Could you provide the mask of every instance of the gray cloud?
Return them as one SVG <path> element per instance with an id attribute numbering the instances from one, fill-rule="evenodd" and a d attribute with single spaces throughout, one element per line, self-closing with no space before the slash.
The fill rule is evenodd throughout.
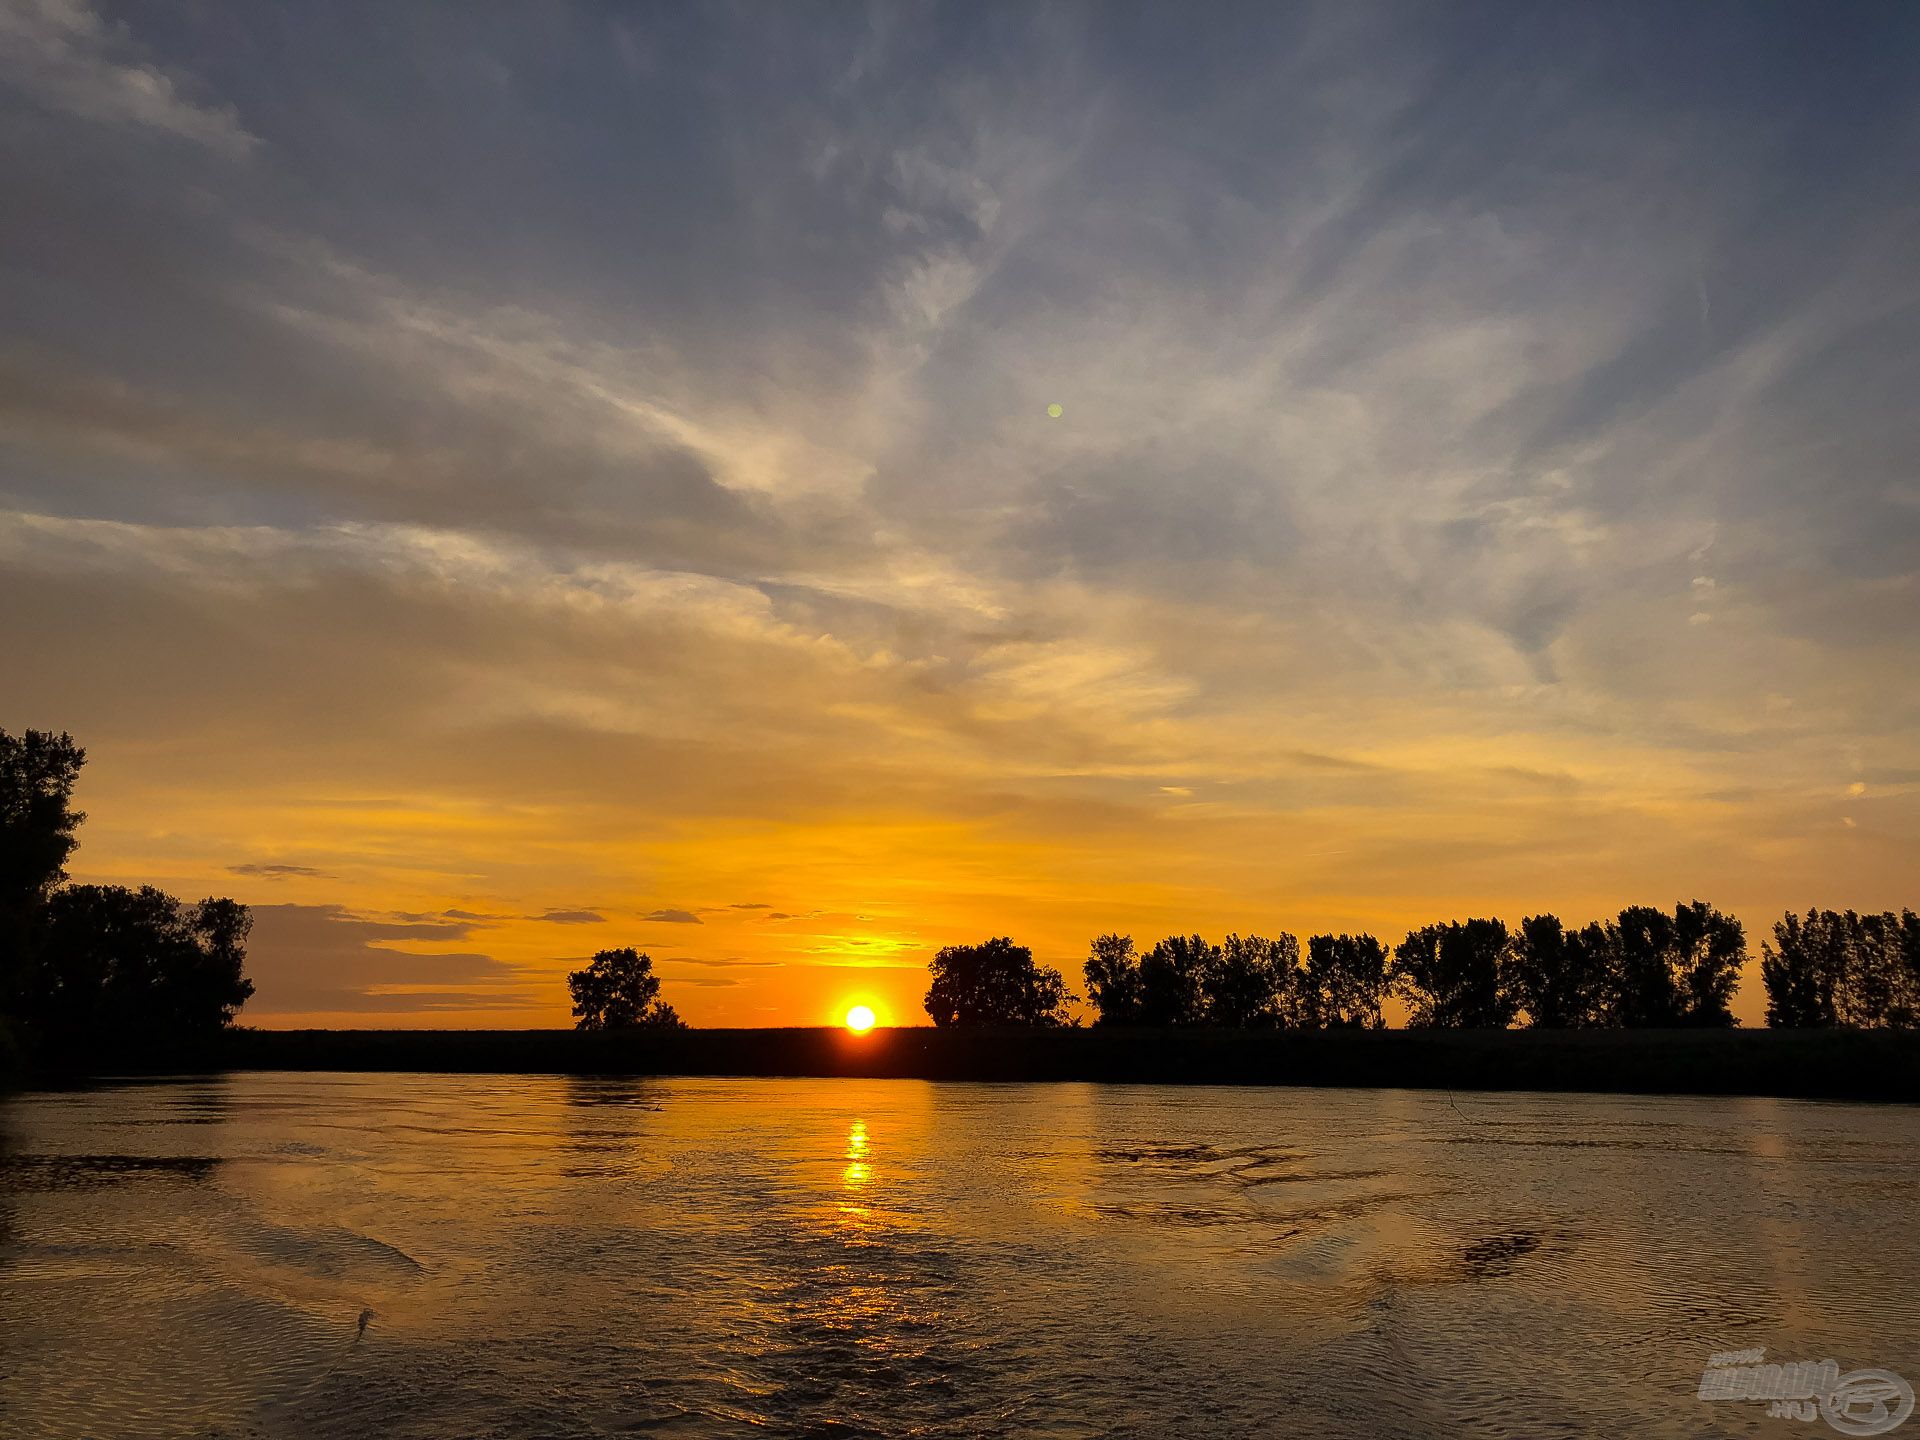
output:
<path id="1" fill-rule="evenodd" d="M 240 125 L 231 106 L 202 106 L 184 95 L 177 79 L 143 58 L 139 47 L 124 27 L 106 22 L 83 0 L 29 0 L 0 9 L 0 77 L 44 106 L 94 123 L 159 132 L 234 157 L 244 156 L 259 142 Z"/>
<path id="2" fill-rule="evenodd" d="M 1769 892 L 1800 886 L 1843 786 L 1920 772 L 1915 656 L 1920 278 L 1909 173 L 1920 139 L 1909 9 L 1249 7 L 1191 20 L 1154 8 L 766 12 L 746 39 L 728 10 L 382 13 L 383 43 L 313 7 L 99 12 L 72 1 L 13 7 L 0 20 L 0 330 L 0 663 L 20 704 L 81 734 L 98 755 L 139 753 L 90 808 L 167 835 L 218 874 L 235 834 L 328 863 L 355 904 L 495 936 L 526 920 L 591 923 L 566 903 L 687 848 L 711 865 L 647 879 L 670 894 L 760 886 L 693 844 L 703 826 L 767 826 L 767 854 L 809 851 L 812 827 L 950 822 L 1009 840 L 1032 866 L 961 863 L 972 904 L 1042 882 L 1062 914 L 1104 845 L 1111 873 L 1209 898 L 1242 852 L 1281 857 L 1311 828 L 1322 889 L 1354 894 L 1383 855 L 1409 888 L 1471 869 L 1425 840 L 1394 849 L 1371 826 L 1431 837 L 1485 817 L 1564 856 L 1549 803 L 1578 805 L 1592 841 L 1656 812 Z M 1898 874 L 1920 819 L 1899 793 L 1861 831 L 1836 876 Z M 1750 825 L 1670 813 L 1674 794 L 1728 796 Z M 797 935 L 791 913 L 738 902 L 768 943 Z M 435 909 L 449 896 L 490 896 L 500 913 Z M 231 824 L 241 794 L 281 830 Z M 356 805 L 325 848 L 304 834 Z"/>
<path id="3" fill-rule="evenodd" d="M 501 985 L 515 974 L 513 968 L 480 953 L 424 953 L 393 948 L 396 944 L 440 943 L 464 938 L 469 928 L 459 923 L 372 919 L 357 915 L 338 905 L 255 905 L 246 967 L 257 988 L 246 1013 L 262 1017 L 301 1012 L 393 1012 L 411 1009 L 513 1009 L 528 998 Z"/>
<path id="4" fill-rule="evenodd" d="M 685 909 L 663 908 L 646 913 L 638 918 L 647 921 L 687 924 L 699 924 L 703 923 L 697 914 Z"/>

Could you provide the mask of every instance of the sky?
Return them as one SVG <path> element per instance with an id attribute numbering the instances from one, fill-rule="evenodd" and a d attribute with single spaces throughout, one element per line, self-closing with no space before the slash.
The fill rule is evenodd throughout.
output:
<path id="1" fill-rule="evenodd" d="M 254 907 L 251 1024 L 564 1025 L 566 971 L 603 946 L 649 951 L 672 1003 L 694 1024 L 818 1024 L 865 1000 L 888 1022 L 916 1023 L 933 949 L 1006 933 L 1074 978 L 1096 933 L 1404 931 L 1429 920 L 1553 911 L 1570 922 L 1701 897 L 1743 918 L 1754 946 L 1784 908 L 1920 905 L 1920 8 L 1909 4 L 1471 5 L 132 5 L 0 0 L 0 724 L 70 731 L 88 750 L 75 878 L 235 896 Z"/>

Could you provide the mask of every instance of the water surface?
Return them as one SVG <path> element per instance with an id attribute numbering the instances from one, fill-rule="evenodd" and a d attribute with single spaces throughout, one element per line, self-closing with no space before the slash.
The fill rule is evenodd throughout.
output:
<path id="1" fill-rule="evenodd" d="M 657 1435 L 1780 1435 L 1833 1433 L 1695 1395 L 1709 1353 L 1743 1348 L 1920 1376 L 1918 1109 L 1754 1100 L 864 1081 L 253 1074 L 14 1097 L 0 1103 L 0 1423 L 9 1437 L 382 1437 Z"/>

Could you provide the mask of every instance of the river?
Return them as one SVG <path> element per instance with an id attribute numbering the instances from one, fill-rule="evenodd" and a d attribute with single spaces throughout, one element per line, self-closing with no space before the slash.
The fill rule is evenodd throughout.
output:
<path id="1" fill-rule="evenodd" d="M 1698 1398 L 1709 1356 L 1743 1349 L 1920 1379 L 1920 1109 L 1758 1100 L 1341 1090 L 783 1080 L 239 1074 L 224 1078 L 20 1094 L 0 1100 L 0 1398 L 8 1437 L 495 1437 L 796 1435 L 981 1436 L 1814 1435 L 1835 1429 L 1768 1416 L 1765 1402 Z"/>

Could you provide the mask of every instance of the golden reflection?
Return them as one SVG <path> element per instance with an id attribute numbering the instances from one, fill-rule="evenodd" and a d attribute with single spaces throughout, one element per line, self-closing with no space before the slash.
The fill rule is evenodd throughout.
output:
<path id="1" fill-rule="evenodd" d="M 865 1120 L 855 1120 L 850 1128 L 845 1159 L 849 1162 L 843 1173 L 843 1183 L 847 1189 L 856 1189 L 864 1186 L 870 1181 L 872 1174 L 871 1166 L 868 1161 L 869 1141 Z"/>

